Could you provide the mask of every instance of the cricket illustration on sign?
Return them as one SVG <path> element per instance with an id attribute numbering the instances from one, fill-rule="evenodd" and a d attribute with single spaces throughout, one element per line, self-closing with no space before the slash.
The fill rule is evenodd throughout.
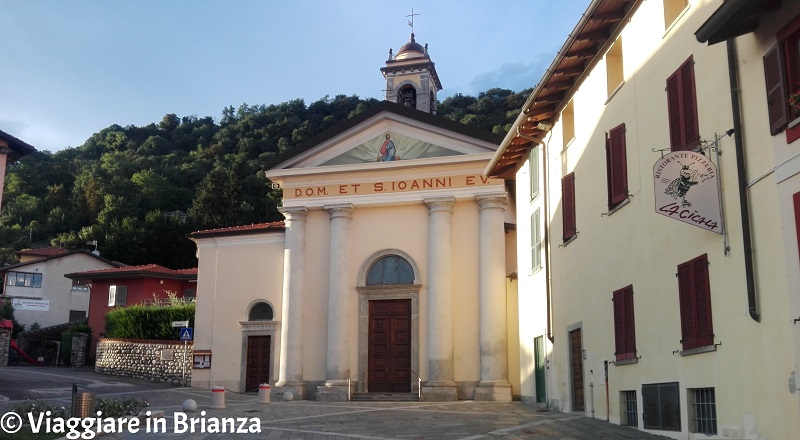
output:
<path id="1" fill-rule="evenodd" d="M 690 165 L 685 165 L 679 161 L 678 162 L 681 166 L 678 177 L 671 181 L 664 179 L 665 183 L 669 182 L 669 183 L 664 193 L 676 199 L 680 197 L 682 202 L 682 206 L 686 207 L 690 207 L 693 205 L 686 199 L 686 195 L 692 186 L 696 185 L 701 182 L 700 178 L 706 178 L 701 181 L 707 180 L 708 175 L 704 174 L 699 174 L 698 170 L 693 170 L 689 167 L 695 163 L 693 161 Z"/>

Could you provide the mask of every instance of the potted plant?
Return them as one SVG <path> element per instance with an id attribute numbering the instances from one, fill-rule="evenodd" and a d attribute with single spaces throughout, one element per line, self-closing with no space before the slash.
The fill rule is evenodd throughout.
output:
<path id="1" fill-rule="evenodd" d="M 790 110 L 791 115 L 791 119 L 794 121 L 800 118 L 800 83 L 798 83 L 798 89 L 793 93 L 789 95 L 788 102 Z"/>

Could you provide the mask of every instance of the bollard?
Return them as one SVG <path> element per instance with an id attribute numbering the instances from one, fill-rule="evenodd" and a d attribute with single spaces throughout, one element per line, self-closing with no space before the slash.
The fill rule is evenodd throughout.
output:
<path id="1" fill-rule="evenodd" d="M 268 383 L 264 383 L 259 386 L 258 399 L 258 403 L 266 404 L 270 403 L 270 398 L 271 388 Z"/>
<path id="2" fill-rule="evenodd" d="M 211 389 L 212 394 L 211 399 L 210 408 L 217 409 L 225 409 L 225 388 L 218 386 L 216 386 Z"/>

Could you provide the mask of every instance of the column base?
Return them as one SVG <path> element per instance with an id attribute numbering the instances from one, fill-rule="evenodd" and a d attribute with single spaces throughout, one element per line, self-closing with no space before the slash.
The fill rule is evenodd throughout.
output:
<path id="1" fill-rule="evenodd" d="M 512 401 L 511 385 L 507 382 L 479 382 L 476 387 L 475 390 L 474 400 L 479 401 L 497 401 L 508 402 Z"/>
<path id="2" fill-rule="evenodd" d="M 306 395 L 306 382 L 282 382 L 278 381 L 272 389 L 272 393 L 277 395 L 277 398 L 284 399 L 285 392 L 292 392 L 292 400 L 303 400 Z"/>
<path id="3" fill-rule="evenodd" d="M 347 384 L 343 385 L 331 385 L 327 384 L 317 387 L 316 398 L 317 401 L 332 402 L 340 402 L 349 400 L 349 387 Z"/>
<path id="4" fill-rule="evenodd" d="M 458 399 L 457 387 L 455 382 L 450 382 L 430 381 L 423 384 L 421 390 L 421 401 L 430 402 L 442 402 L 457 401 Z"/>

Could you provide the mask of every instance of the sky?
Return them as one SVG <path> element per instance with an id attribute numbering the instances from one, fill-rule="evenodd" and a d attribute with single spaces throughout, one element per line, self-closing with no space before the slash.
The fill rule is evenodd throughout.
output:
<path id="1" fill-rule="evenodd" d="M 223 108 L 232 105 L 276 104 L 300 98 L 308 105 L 327 96 L 343 95 L 383 99 L 385 81 L 379 69 L 385 65 L 390 47 L 395 52 L 410 39 L 409 15 L 414 11 L 414 27 L 417 43 L 427 44 L 443 86 L 439 100 L 457 93 L 474 96 L 495 86 L 518 91 L 536 85 L 589 4 L 589 0 L 392 0 L 47 0 L 0 0 L 0 129 L 42 150 L 56 151 L 81 145 L 93 134 L 113 124 L 142 126 L 160 121 L 165 114 L 210 116 L 219 121 Z"/>

